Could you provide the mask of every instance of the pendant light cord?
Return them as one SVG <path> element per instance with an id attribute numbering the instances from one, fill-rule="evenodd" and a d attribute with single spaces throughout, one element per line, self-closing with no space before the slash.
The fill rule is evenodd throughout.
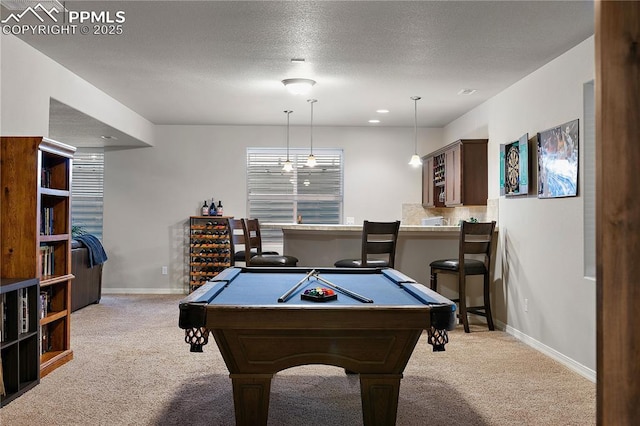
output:
<path id="1" fill-rule="evenodd" d="M 418 96 L 414 96 L 409 99 L 414 100 L 414 153 L 411 157 L 409 164 L 414 167 L 418 167 L 423 163 L 418 155 L 418 149 L 417 151 L 418 143 L 417 117 L 417 101 L 422 98 Z"/>
<path id="2" fill-rule="evenodd" d="M 308 99 L 307 101 L 311 104 L 310 115 L 310 155 L 313 155 L 313 111 L 314 103 L 318 101 L 315 99 Z"/>
<path id="3" fill-rule="evenodd" d="M 310 153 L 307 159 L 306 165 L 309 167 L 315 167 L 316 163 L 316 160 L 313 154 L 313 104 L 318 101 L 315 99 L 308 99 L 307 102 L 311 103 L 311 107 L 310 130 Z"/>
<path id="4" fill-rule="evenodd" d="M 417 138 L 418 140 L 417 133 L 417 101 L 421 99 L 422 98 L 418 96 L 414 96 L 410 99 L 414 100 L 414 153 L 418 154 L 417 153 Z"/>
<path id="5" fill-rule="evenodd" d="M 289 162 L 289 138 L 290 118 L 290 113 L 294 112 L 290 110 L 286 110 L 284 111 L 287 115 L 287 132 L 286 136 L 287 150 L 287 160 L 285 161 Z"/>

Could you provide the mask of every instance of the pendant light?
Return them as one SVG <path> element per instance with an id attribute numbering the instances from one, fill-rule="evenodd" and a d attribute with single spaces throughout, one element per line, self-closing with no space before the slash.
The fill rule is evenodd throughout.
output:
<path id="1" fill-rule="evenodd" d="M 422 98 L 419 96 L 414 96 L 410 98 L 414 101 L 414 153 L 411 158 L 409 164 L 414 167 L 419 167 L 422 163 L 421 159 L 417 152 L 417 142 L 418 138 L 417 133 L 417 101 Z"/>
<path id="2" fill-rule="evenodd" d="M 309 102 L 311 106 L 310 130 L 310 153 L 308 157 L 306 162 L 306 166 L 310 167 L 314 167 L 316 164 L 316 159 L 314 155 L 313 154 L 313 104 L 318 101 L 315 99 L 308 99 L 307 102 Z"/>
<path id="3" fill-rule="evenodd" d="M 287 158 L 282 169 L 282 170 L 286 172 L 290 172 L 293 170 L 293 166 L 289 158 L 289 115 L 294 111 L 288 110 L 283 111 L 287 114 L 287 125 L 286 138 L 287 154 Z"/>

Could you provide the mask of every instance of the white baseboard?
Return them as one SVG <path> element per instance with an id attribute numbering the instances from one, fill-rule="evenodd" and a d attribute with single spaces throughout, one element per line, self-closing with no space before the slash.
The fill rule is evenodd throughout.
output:
<path id="1" fill-rule="evenodd" d="M 512 327 L 498 321 L 493 320 L 496 322 L 495 327 L 503 330 L 529 346 L 557 361 L 571 370 L 586 378 L 594 383 L 596 382 L 596 371 L 589 368 L 581 364 L 548 346 Z"/>
<path id="2" fill-rule="evenodd" d="M 144 294 L 157 295 L 166 294 L 187 295 L 186 291 L 183 289 L 178 289 L 174 288 L 170 289 L 166 288 L 102 288 L 102 294 L 105 295 L 114 294 L 118 295 L 125 294 Z"/>

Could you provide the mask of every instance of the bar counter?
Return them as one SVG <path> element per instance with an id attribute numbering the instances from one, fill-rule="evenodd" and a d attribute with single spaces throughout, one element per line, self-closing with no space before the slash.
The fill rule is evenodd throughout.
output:
<path id="1" fill-rule="evenodd" d="M 337 260 L 348 258 L 359 258 L 361 253 L 362 225 L 287 224 L 283 223 L 261 223 L 261 229 L 281 229 L 283 234 L 283 253 L 299 258 L 298 266 L 327 267 L 332 267 Z M 454 258 L 458 256 L 459 226 L 435 226 L 401 225 L 398 238 L 396 253 L 395 268 L 419 282 L 425 285 L 429 286 L 429 263 L 434 260 L 445 258 Z"/>

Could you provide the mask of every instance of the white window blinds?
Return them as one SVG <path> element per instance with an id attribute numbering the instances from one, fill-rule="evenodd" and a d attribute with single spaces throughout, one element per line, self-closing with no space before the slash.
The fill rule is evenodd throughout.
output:
<path id="1" fill-rule="evenodd" d="M 294 223 L 300 216 L 303 223 L 336 224 L 341 222 L 343 198 L 343 151 L 338 149 L 314 149 L 317 165 L 311 168 L 304 165 L 309 153 L 309 149 L 289 149 L 289 159 L 295 168 L 291 173 L 281 170 L 287 158 L 286 149 L 272 148 L 247 148 L 247 176 L 248 216 L 257 218 L 264 222 L 273 222 Z"/>
<path id="2" fill-rule="evenodd" d="M 100 152 L 89 153 L 83 152 L 76 152 L 73 160 L 72 179 L 72 197 L 71 212 L 72 226 L 77 227 L 81 227 L 83 231 L 94 235 L 102 241 L 103 219 L 103 200 L 104 178 L 104 153 Z"/>

